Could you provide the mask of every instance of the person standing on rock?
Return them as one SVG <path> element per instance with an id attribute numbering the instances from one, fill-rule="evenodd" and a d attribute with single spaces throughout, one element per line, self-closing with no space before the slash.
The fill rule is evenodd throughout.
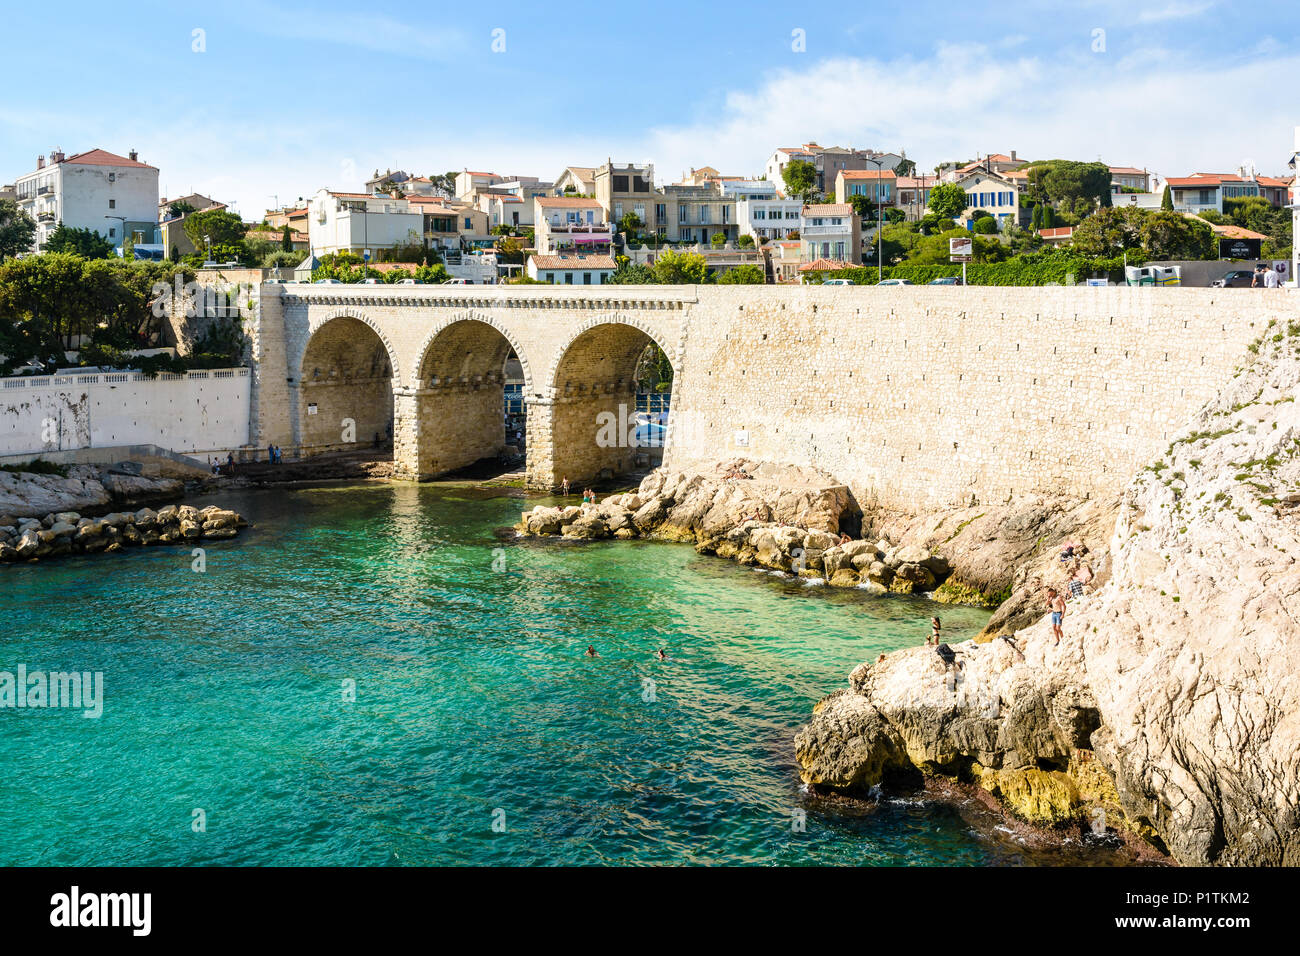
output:
<path id="1" fill-rule="evenodd" d="M 932 644 L 937 647 L 941 642 L 940 638 L 941 630 L 941 622 L 938 616 L 931 617 L 932 631 L 930 636 L 927 640 L 927 644 Z"/>
<path id="2" fill-rule="evenodd" d="M 1049 587 L 1047 591 L 1048 606 L 1051 613 L 1051 619 L 1055 643 L 1059 645 L 1062 635 L 1062 623 L 1066 608 L 1064 598 L 1055 588 Z"/>
<path id="3" fill-rule="evenodd" d="M 566 497 L 570 495 L 570 483 L 566 476 L 564 476 L 561 483 L 562 495 Z"/>

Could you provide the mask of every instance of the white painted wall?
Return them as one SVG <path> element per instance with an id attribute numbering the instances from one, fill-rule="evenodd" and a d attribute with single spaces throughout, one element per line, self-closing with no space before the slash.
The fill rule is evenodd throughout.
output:
<path id="1" fill-rule="evenodd" d="M 126 217 L 127 232 L 142 231 L 145 244 L 155 242 L 157 228 L 159 171 L 155 168 L 63 163 L 49 165 L 19 178 L 16 185 L 20 195 L 41 186 L 53 187 L 51 192 L 24 201 L 21 205 L 39 224 L 33 243 L 38 251 L 60 222 L 71 228 L 88 228 L 120 246 L 123 240 L 123 224 L 119 218 L 106 219 L 105 216 Z M 39 214 L 51 214 L 53 219 L 40 222 Z"/>
<path id="2" fill-rule="evenodd" d="M 191 371 L 184 375 L 160 375 L 155 379 L 136 372 L 92 373 L 0 379 L 0 455 L 152 443 L 182 453 L 235 450 L 248 443 L 251 377 L 248 368 Z"/>

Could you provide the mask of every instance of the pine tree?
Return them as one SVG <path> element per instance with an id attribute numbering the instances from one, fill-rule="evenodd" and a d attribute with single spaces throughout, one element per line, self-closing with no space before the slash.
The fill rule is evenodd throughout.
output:
<path id="1" fill-rule="evenodd" d="M 1172 211 L 1174 208 L 1172 201 L 1170 186 L 1167 183 L 1163 191 L 1161 206 L 1161 210 Z"/>

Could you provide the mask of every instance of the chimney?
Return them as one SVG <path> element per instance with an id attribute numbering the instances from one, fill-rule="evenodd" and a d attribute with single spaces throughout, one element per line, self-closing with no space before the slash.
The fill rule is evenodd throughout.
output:
<path id="1" fill-rule="evenodd" d="M 138 161 L 138 155 L 137 150 L 133 149 L 128 152 L 128 158 L 133 161 Z"/>
<path id="2" fill-rule="evenodd" d="M 1015 149 L 1010 151 L 1010 158 L 1013 162 L 1017 161 L 1017 154 Z"/>
<path id="3" fill-rule="evenodd" d="M 39 155 L 37 162 L 37 170 L 45 168 L 45 155 Z"/>

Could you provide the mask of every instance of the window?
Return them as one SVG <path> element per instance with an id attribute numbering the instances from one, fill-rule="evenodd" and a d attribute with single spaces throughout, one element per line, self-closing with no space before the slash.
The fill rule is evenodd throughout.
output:
<path id="1" fill-rule="evenodd" d="M 109 237 L 110 239 L 115 237 L 115 227 L 110 227 L 109 232 Z"/>
<path id="2" fill-rule="evenodd" d="M 546 275 L 546 281 L 553 283 L 555 276 L 554 272 L 547 272 Z"/>
<path id="3" fill-rule="evenodd" d="M 623 219 L 623 204 L 621 202 L 615 203 L 614 210 L 614 216 L 616 221 Z"/>
<path id="4" fill-rule="evenodd" d="M 821 244 L 822 252 L 822 258 L 830 258 L 830 242 L 824 242 Z"/>
<path id="5" fill-rule="evenodd" d="M 629 191 L 629 178 L 625 175 L 613 177 L 613 192 L 618 193 L 625 193 Z"/>
<path id="6" fill-rule="evenodd" d="M 583 277 L 583 284 L 588 285 L 592 284 L 591 279 L 591 272 L 584 272 Z"/>
<path id="7" fill-rule="evenodd" d="M 666 204 L 656 204 L 655 209 L 656 221 L 663 221 L 667 219 Z"/>
<path id="8" fill-rule="evenodd" d="M 730 211 L 731 207 L 725 204 L 722 208 L 722 223 L 726 224 L 730 222 Z"/>
<path id="9" fill-rule="evenodd" d="M 646 208 L 644 204 L 636 204 L 633 208 L 633 213 L 642 223 L 646 223 Z"/>
<path id="10" fill-rule="evenodd" d="M 464 227 L 467 231 L 472 228 L 472 218 L 467 216 L 468 217 L 464 217 Z"/>
<path id="11" fill-rule="evenodd" d="M 116 208 L 115 205 L 115 199 L 109 199 L 109 203 L 108 204 L 110 209 L 112 209 Z"/>
<path id="12" fill-rule="evenodd" d="M 699 223 L 706 224 L 710 222 L 709 207 L 707 204 L 701 204 L 699 208 Z"/>
<path id="13" fill-rule="evenodd" d="M 586 211 L 586 224 L 590 225 L 594 224 L 594 211 L 590 209 Z"/>
<path id="14" fill-rule="evenodd" d="M 573 284 L 573 272 L 565 272 L 565 284 Z"/>
<path id="15" fill-rule="evenodd" d="M 844 260 L 844 242 L 840 241 L 835 243 L 835 258 L 839 260 Z"/>

